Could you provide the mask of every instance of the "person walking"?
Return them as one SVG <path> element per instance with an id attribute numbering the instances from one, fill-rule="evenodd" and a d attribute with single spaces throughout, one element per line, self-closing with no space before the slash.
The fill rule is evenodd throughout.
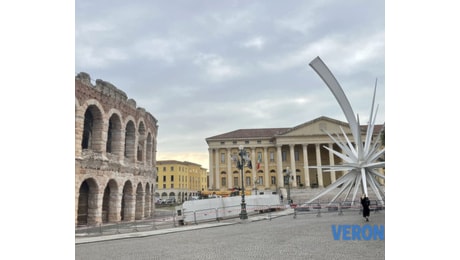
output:
<path id="1" fill-rule="evenodd" d="M 361 203 L 363 207 L 363 216 L 366 220 L 367 222 L 369 221 L 370 211 L 370 201 L 366 194 L 363 194 L 361 198 Z"/>

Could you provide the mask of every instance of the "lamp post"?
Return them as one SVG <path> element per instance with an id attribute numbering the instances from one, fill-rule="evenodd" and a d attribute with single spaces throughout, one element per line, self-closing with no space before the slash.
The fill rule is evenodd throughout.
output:
<path id="1" fill-rule="evenodd" d="M 239 146 L 239 154 L 240 158 L 237 162 L 237 168 L 240 169 L 241 173 L 241 177 L 242 197 L 241 206 L 240 219 L 248 219 L 248 217 L 246 209 L 245 197 L 244 178 L 244 168 L 247 163 L 247 167 L 251 169 L 252 165 L 248 155 L 247 154 L 243 146 Z"/>
<path id="2" fill-rule="evenodd" d="M 290 167 L 286 167 L 286 175 L 288 178 L 288 182 L 287 197 L 288 203 L 291 204 L 290 192 L 291 176 L 291 172 L 289 168 Z"/>

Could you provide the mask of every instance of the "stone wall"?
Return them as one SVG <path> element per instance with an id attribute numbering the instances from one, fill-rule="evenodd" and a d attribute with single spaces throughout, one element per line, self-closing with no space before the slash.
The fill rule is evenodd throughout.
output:
<path id="1" fill-rule="evenodd" d="M 143 108 L 137 106 L 136 102 L 109 82 L 98 79 L 92 84 L 89 74 L 82 72 L 75 77 L 75 93 L 76 97 L 75 112 L 75 225 L 90 225 L 109 222 L 130 221 L 151 217 L 154 210 L 153 195 L 155 191 L 156 171 L 156 152 L 158 129 L 158 120 Z"/>

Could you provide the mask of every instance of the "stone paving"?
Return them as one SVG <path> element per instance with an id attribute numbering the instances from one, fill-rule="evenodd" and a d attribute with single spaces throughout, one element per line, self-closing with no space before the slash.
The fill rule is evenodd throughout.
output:
<path id="1" fill-rule="evenodd" d="M 255 215 L 244 221 L 233 219 L 217 222 L 183 226 L 175 228 L 106 236 L 76 238 L 75 253 L 75 259 L 178 259 L 278 259 L 282 258 L 301 259 L 385 259 L 385 239 L 357 240 L 343 240 L 343 235 L 340 240 L 335 240 L 332 230 L 333 225 L 381 226 L 385 224 L 385 210 L 371 212 L 370 221 L 366 223 L 358 211 L 344 211 L 341 216 L 336 212 L 323 213 L 319 216 L 313 212 L 298 213 L 294 219 L 293 209 L 288 209 L 268 215 Z"/>

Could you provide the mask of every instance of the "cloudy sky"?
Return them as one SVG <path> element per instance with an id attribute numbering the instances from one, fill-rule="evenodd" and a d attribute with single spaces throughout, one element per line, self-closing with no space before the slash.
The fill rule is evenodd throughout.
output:
<path id="1" fill-rule="evenodd" d="M 235 0 L 219 1 L 206 0 L 134 1 L 105 1 L 75 0 L 75 75 L 81 72 L 88 72 L 93 80 L 100 79 L 112 83 L 157 118 L 159 126 L 157 160 L 170 159 L 195 162 L 208 169 L 208 152 L 205 138 L 239 129 L 252 128 L 293 127 L 321 116 L 346 121 L 340 107 L 330 91 L 308 64 L 318 55 L 326 63 L 343 88 L 355 112 L 364 124 L 369 116 L 374 85 L 377 79 L 376 105 L 379 105 L 378 123 L 385 123 L 385 4 L 383 0 L 372 1 L 364 0 L 348 1 L 330 0 L 296 1 L 239 1 Z"/>

